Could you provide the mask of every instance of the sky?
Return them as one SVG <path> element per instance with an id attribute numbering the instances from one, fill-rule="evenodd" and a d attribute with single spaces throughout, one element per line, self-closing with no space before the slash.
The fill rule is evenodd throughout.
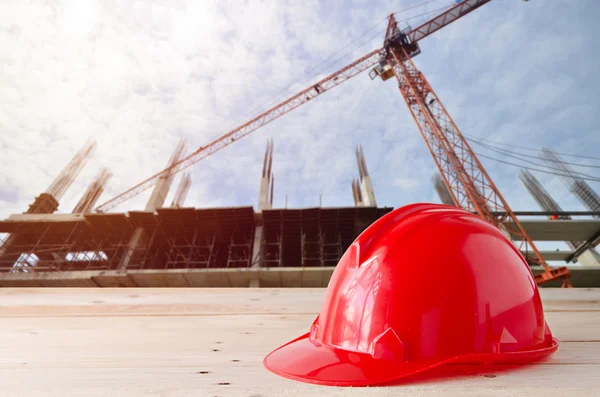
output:
<path id="1" fill-rule="evenodd" d="M 190 152 L 243 123 L 263 109 L 290 96 L 381 45 L 386 15 L 419 4 L 424 0 L 230 1 L 13 1 L 0 0 L 0 175 L 0 218 L 25 211 L 36 195 L 42 193 L 82 144 L 90 138 L 98 142 L 95 153 L 61 201 L 58 212 L 70 212 L 94 175 L 105 165 L 114 175 L 100 201 L 104 201 L 162 170 L 180 138 L 185 137 Z M 521 150 L 516 147 L 540 148 L 544 145 L 566 153 L 599 157 L 600 135 L 597 130 L 600 56 L 595 15 L 600 15 L 600 3 L 594 0 L 541 1 L 495 0 L 420 42 L 422 53 L 415 60 L 465 136 L 490 143 L 510 144 L 539 162 L 536 150 Z M 323 207 L 352 206 L 351 180 L 358 175 L 354 154 L 357 143 L 363 148 L 379 206 L 396 207 L 416 202 L 440 202 L 430 182 L 436 167 L 394 81 L 371 80 L 365 72 L 191 167 L 192 185 L 185 205 L 204 207 L 257 205 L 262 162 L 267 138 L 274 137 L 275 207 L 301 208 L 318 206 L 321 196 Z M 519 169 L 481 157 L 484 166 L 513 210 L 539 210 L 518 178 Z M 533 172 L 565 210 L 586 210 L 555 176 Z M 395 16 L 399 20 L 417 16 L 449 4 L 448 0 L 437 0 Z M 114 211 L 143 210 L 149 191 L 115 208 Z M 485 156 L 518 162 L 473 144 L 473 149 Z M 568 157 L 568 161 L 597 166 L 600 161 Z M 600 177 L 599 168 L 580 168 L 581 172 Z M 566 248 L 562 243 L 544 243 L 547 248 Z M 179 175 L 166 202 L 171 201 Z M 589 182 L 599 192 L 599 182 Z"/>

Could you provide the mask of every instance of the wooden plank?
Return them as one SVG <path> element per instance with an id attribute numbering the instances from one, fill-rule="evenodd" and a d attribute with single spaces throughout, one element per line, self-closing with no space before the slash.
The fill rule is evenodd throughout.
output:
<path id="1" fill-rule="evenodd" d="M 0 396 L 72 396 L 77 397 L 122 396 L 135 397 L 140 396 L 167 397 L 273 397 L 280 396 L 333 397 L 444 396 L 508 396 L 551 397 L 559 396 L 598 397 L 598 379 L 593 372 L 599 370 L 597 365 L 570 365 L 562 367 L 560 372 L 549 366 L 535 366 L 516 369 L 496 368 L 486 371 L 476 367 L 462 369 L 463 376 L 450 375 L 421 379 L 391 387 L 347 388 L 334 388 L 296 382 L 275 376 L 257 365 L 249 367 L 229 363 L 226 367 L 216 368 L 207 371 L 198 369 L 206 366 L 153 368 L 123 367 L 113 369 L 81 368 L 77 367 L 44 369 L 28 368 L 24 364 L 21 369 L 3 370 L 4 383 Z"/>
<path id="2" fill-rule="evenodd" d="M 115 289 L 91 290 L 84 295 L 78 289 L 0 289 L 0 315 L 35 316 L 67 315 L 146 315 L 151 314 L 160 315 L 175 314 L 192 315 L 205 315 L 226 313 L 235 314 L 303 313 L 315 314 L 320 310 L 325 289 L 296 288 L 292 289 L 273 289 L 269 288 L 251 289 L 218 288 L 210 289 Z M 548 316 L 553 312 L 589 312 L 600 311 L 600 290 L 558 289 L 542 290 L 545 310 Z"/>
<path id="3" fill-rule="evenodd" d="M 310 385 L 292 381 L 273 375 L 262 367 L 262 357 L 274 348 L 303 332 L 312 318 L 300 315 L 238 316 L 206 316 L 200 324 L 194 317 L 165 316 L 121 317 L 116 322 L 114 317 L 60 318 L 4 318 L 0 333 L 0 370 L 3 376 L 2 390 L 10 395 L 40 395 L 57 394 L 63 396 L 89 395 L 168 396 L 279 396 L 283 395 L 318 396 L 475 395 L 525 395 L 529 396 L 594 395 L 600 390 L 600 377 L 596 376 L 600 366 L 600 342 L 563 342 L 557 352 L 547 360 L 532 366 L 451 367 L 436 373 L 436 377 L 417 378 L 398 386 L 371 388 L 334 388 Z M 589 334 L 598 335 L 596 329 Z"/>
<path id="4" fill-rule="evenodd" d="M 543 292 L 548 321 L 555 335 L 562 341 L 558 352 L 545 361 L 528 367 L 487 367 L 453 366 L 410 381 L 399 386 L 374 388 L 330 388 L 295 382 L 271 374 L 262 367 L 262 358 L 275 347 L 307 331 L 321 303 L 324 289 L 145 289 L 138 290 L 108 289 L 32 289 L 0 289 L 2 325 L 0 334 L 0 372 L 4 376 L 0 395 L 34 395 L 89 396 L 112 395 L 145 396 L 328 396 L 465 395 L 590 396 L 599 394 L 600 342 L 595 341 L 600 333 L 599 290 L 548 290 Z"/>

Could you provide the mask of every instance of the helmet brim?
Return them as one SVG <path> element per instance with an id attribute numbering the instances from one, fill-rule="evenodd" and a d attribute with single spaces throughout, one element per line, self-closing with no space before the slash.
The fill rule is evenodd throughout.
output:
<path id="1" fill-rule="evenodd" d="M 558 346 L 558 341 L 554 338 L 551 345 L 540 349 L 518 352 L 471 354 L 441 359 L 435 359 L 412 361 L 399 361 L 376 359 L 369 354 L 353 352 L 324 345 L 317 347 L 309 339 L 309 332 L 276 349 L 264 358 L 263 363 L 266 368 L 276 374 L 290 379 L 308 383 L 332 386 L 365 386 L 390 383 L 445 364 L 461 362 L 475 363 L 486 362 L 496 362 L 525 363 L 537 360 L 555 351 Z"/>

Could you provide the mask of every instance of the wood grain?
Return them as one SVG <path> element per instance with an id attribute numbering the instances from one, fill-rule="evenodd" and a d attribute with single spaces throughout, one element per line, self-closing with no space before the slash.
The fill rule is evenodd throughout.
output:
<path id="1" fill-rule="evenodd" d="M 547 360 L 530 366 L 505 366 L 444 368 L 432 374 L 393 386 L 364 388 L 331 388 L 290 381 L 272 374 L 262 367 L 262 358 L 274 348 L 307 331 L 320 307 L 324 290 L 320 289 L 154 289 L 134 290 L 110 289 L 0 289 L 0 396 L 242 396 L 246 397 L 289 396 L 478 396 L 599 396 L 600 389 L 600 290 L 542 290 L 547 319 L 555 335 L 562 341 L 559 350 Z"/>

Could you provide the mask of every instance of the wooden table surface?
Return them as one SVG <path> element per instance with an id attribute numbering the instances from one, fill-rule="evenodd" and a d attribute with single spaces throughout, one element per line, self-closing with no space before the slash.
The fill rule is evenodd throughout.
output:
<path id="1" fill-rule="evenodd" d="M 549 359 L 532 366 L 518 367 L 464 367 L 459 374 L 443 370 L 433 378 L 422 378 L 394 386 L 362 388 L 336 388 L 312 385 L 288 380 L 269 373 L 262 365 L 262 358 L 274 348 L 307 331 L 321 305 L 324 289 L 0 289 L 0 396 L 192 396 L 196 397 L 235 396 L 251 397 L 308 396 L 490 396 L 600 396 L 600 289 L 541 289 L 547 318 L 554 334 L 562 341 L 559 350 Z"/>

